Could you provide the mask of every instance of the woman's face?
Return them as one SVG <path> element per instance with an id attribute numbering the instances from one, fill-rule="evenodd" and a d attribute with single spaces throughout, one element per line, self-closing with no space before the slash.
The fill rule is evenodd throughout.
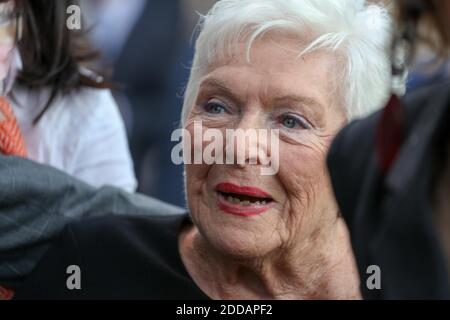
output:
<path id="1" fill-rule="evenodd" d="M 16 33 L 17 28 L 15 15 L 14 14 L 14 1 L 9 1 L 5 2 L 0 2 L 0 81 L 4 80 L 8 73 L 11 63 L 11 54 L 13 49 L 15 45 Z"/>
<path id="2" fill-rule="evenodd" d="M 264 143 L 253 144 L 264 156 L 279 157 L 279 171 L 273 175 L 261 175 L 261 164 L 186 164 L 186 183 L 188 203 L 195 224 L 208 242 L 223 252 L 238 257 L 263 257 L 276 252 L 298 248 L 322 236 L 336 219 L 338 212 L 329 183 L 325 163 L 326 154 L 331 141 L 345 121 L 341 100 L 336 92 L 338 66 L 334 55 L 319 50 L 299 58 L 299 42 L 291 39 L 273 41 L 269 39 L 255 42 L 251 52 L 251 63 L 247 62 L 244 45 L 241 51 L 232 58 L 211 67 L 208 74 L 202 79 L 196 101 L 184 126 L 194 138 L 194 121 L 202 121 L 202 132 L 212 128 L 223 132 L 227 129 L 279 129 L 279 152 L 274 154 L 273 148 Z M 223 153 L 227 152 L 226 145 L 231 141 L 224 141 Z M 201 148 L 206 148 L 209 142 L 203 142 Z M 193 138 L 191 148 L 195 149 Z"/>

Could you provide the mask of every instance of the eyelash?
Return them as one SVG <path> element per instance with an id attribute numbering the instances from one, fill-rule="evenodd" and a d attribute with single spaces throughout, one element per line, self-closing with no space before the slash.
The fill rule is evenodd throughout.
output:
<path id="1" fill-rule="evenodd" d="M 291 114 L 284 114 L 278 117 L 278 121 L 282 124 L 284 120 L 289 119 L 293 119 L 298 127 L 294 128 L 290 128 L 285 126 L 287 129 L 292 130 L 299 129 L 298 126 L 299 128 L 305 130 L 309 130 L 314 128 L 312 124 L 310 122 L 303 118 L 303 117 Z M 208 113 L 214 115 L 229 113 L 230 113 L 228 106 L 223 103 L 218 102 L 214 101 L 208 101 L 203 105 L 203 109 Z M 213 107 L 218 107 L 222 108 L 223 112 L 212 112 Z"/>
<path id="2" fill-rule="evenodd" d="M 229 111 L 228 107 L 224 104 L 218 102 L 214 102 L 208 101 L 210 102 L 205 103 L 203 107 L 203 109 L 207 112 L 211 114 L 216 114 L 229 113 Z M 211 112 L 212 110 L 212 108 L 217 107 L 217 106 L 222 108 L 225 111 L 221 113 L 217 113 Z"/>
<path id="3" fill-rule="evenodd" d="M 288 119 L 293 119 L 298 127 L 300 127 L 300 129 L 307 130 L 313 129 L 313 127 L 307 120 L 302 117 L 290 114 L 284 114 L 278 117 L 279 122 L 283 125 L 283 121 L 287 120 Z M 290 130 L 294 130 L 299 128 L 295 127 L 297 128 L 290 128 L 286 126 L 283 126 Z"/>

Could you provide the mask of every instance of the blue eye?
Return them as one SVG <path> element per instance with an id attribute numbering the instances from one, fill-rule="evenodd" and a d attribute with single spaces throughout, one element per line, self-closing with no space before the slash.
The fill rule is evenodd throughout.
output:
<path id="1" fill-rule="evenodd" d="M 207 103 L 204 108 L 206 112 L 213 114 L 218 114 L 227 113 L 228 111 L 226 107 L 218 103 L 214 102 L 209 102 L 211 103 Z"/>
<path id="2" fill-rule="evenodd" d="M 287 128 L 290 129 L 311 129 L 312 127 L 307 121 L 301 118 L 290 115 L 283 115 L 280 120 L 282 125 Z"/>

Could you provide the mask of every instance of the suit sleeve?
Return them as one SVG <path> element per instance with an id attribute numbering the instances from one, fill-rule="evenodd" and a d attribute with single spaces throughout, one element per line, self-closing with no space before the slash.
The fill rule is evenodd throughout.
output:
<path id="1" fill-rule="evenodd" d="M 0 156 L 0 285 L 15 289 L 28 276 L 48 249 L 51 242 L 69 222 L 80 219 L 96 217 L 106 215 L 128 215 L 132 214 L 145 215 L 157 212 L 163 212 L 167 214 L 179 213 L 179 208 L 164 204 L 156 200 L 137 194 L 130 194 L 118 188 L 108 187 L 96 189 L 56 169 L 21 158 Z"/>
<path id="2" fill-rule="evenodd" d="M 30 300 L 67 299 L 76 298 L 82 290 L 83 270 L 82 260 L 73 228 L 68 224 L 64 229 L 60 236 L 56 239 L 39 264 L 27 278 L 16 290 L 14 299 L 19 300 Z"/>

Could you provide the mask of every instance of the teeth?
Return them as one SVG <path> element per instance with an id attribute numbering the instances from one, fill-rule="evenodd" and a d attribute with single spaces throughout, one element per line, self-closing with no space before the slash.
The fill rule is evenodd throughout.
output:
<path id="1" fill-rule="evenodd" d="M 259 205 L 264 205 L 268 202 L 265 200 L 257 201 L 253 202 L 248 200 L 242 201 L 239 200 L 239 198 L 234 197 L 230 195 L 229 194 L 226 198 L 227 201 L 234 204 L 238 204 L 242 206 Z"/>
<path id="2" fill-rule="evenodd" d="M 240 203 L 240 200 L 237 198 L 230 196 L 228 196 L 227 198 L 227 202 L 228 200 L 229 202 L 237 204 Z"/>

